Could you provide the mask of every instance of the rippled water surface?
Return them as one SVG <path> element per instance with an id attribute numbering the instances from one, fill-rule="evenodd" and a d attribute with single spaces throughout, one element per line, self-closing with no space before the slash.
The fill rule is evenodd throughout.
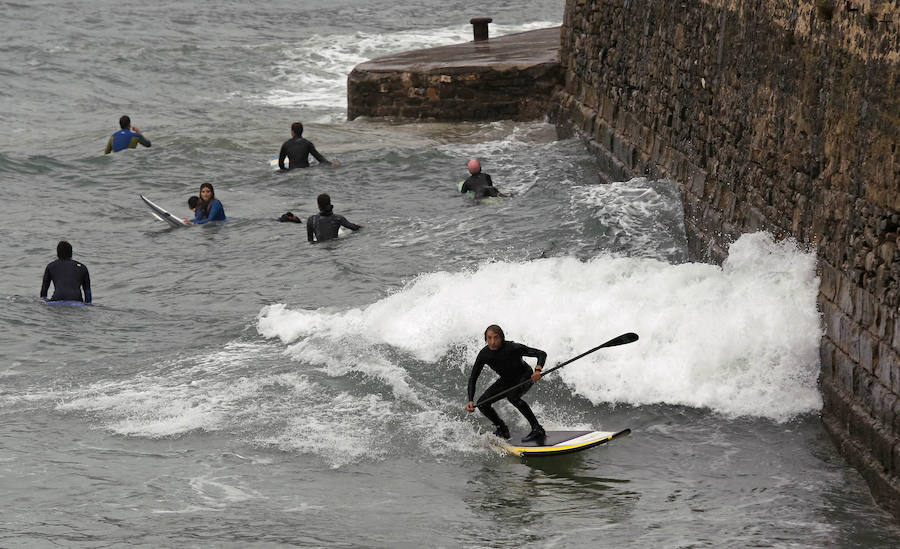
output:
<path id="1" fill-rule="evenodd" d="M 859 475 L 838 456 L 819 419 L 815 256 L 761 233 L 742 237 L 722 267 L 688 261 L 679 190 L 670 182 L 638 179 L 604 185 L 586 149 L 542 122 L 439 124 L 346 120 L 346 76 L 355 64 L 375 56 L 470 40 L 469 17 L 492 16 L 494 36 L 561 24 L 564 3 L 521 0 L 477 8 L 462 2 L 109 2 L 3 2 L 0 103 L 0 265 L 0 426 L 0 545 L 12 547 L 575 547 L 895 547 L 900 537 L 891 519 L 874 505 Z M 510 339 L 545 349 L 556 364 L 627 331 L 640 333 L 640 341 L 587 356 L 539 383 L 527 396 L 546 428 L 632 430 L 632 435 L 576 455 L 521 461 L 493 448 L 484 417 L 464 413 L 466 379 L 486 324 L 503 324 Z M 91 273 L 95 305 L 83 308 L 43 307 L 37 297 L 42 273 L 60 239 L 68 239 Z M 138 193 L 185 217 L 185 199 L 211 181 L 230 218 L 224 225 L 172 230 L 150 216 Z M 364 227 L 360 232 L 325 245 L 307 245 L 304 226 L 275 222 L 284 211 L 310 216 L 319 192 L 331 193 L 336 211 Z M 320 151 L 343 165 L 279 175 L 267 165 L 298 119 Z M 499 188 L 514 196 L 498 204 L 472 204 L 455 191 L 470 157 L 479 157 Z M 126 112 L 153 143 L 153 147 L 103 156 L 107 139 Z M 497 408 L 517 429 L 526 424 L 505 402 Z"/>

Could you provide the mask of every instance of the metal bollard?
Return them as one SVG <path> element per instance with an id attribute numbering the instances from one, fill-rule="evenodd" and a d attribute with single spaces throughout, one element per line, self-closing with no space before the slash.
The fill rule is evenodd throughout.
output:
<path id="1" fill-rule="evenodd" d="M 472 18 L 469 22 L 473 25 L 474 41 L 483 41 L 488 40 L 488 24 L 492 22 L 492 18 L 488 17 L 481 17 L 477 18 Z"/>

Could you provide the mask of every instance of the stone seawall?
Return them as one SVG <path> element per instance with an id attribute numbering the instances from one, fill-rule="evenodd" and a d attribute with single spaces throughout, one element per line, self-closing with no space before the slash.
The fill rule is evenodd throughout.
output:
<path id="1" fill-rule="evenodd" d="M 561 28 L 555 27 L 503 36 L 488 40 L 407 52 L 368 61 L 355 67 L 348 78 L 348 119 L 352 120 L 360 116 L 448 121 L 513 119 L 524 120 L 541 118 L 546 115 L 553 93 L 562 83 L 558 54 Z"/>
<path id="2" fill-rule="evenodd" d="M 900 247 L 900 136 L 900 90 L 898 84 L 900 9 L 897 0 L 708 0 L 686 1 L 634 0 L 567 0 L 560 54 L 566 85 L 553 102 L 551 116 L 563 130 L 579 134 L 613 178 L 622 179 L 637 175 L 673 178 L 682 184 L 689 243 L 696 257 L 718 261 L 725 257 L 727 245 L 743 232 L 768 230 L 780 238 L 791 237 L 816 248 L 821 279 L 819 305 L 823 320 L 820 385 L 824 397 L 823 420 L 842 454 L 863 474 L 877 500 L 900 519 Z"/>

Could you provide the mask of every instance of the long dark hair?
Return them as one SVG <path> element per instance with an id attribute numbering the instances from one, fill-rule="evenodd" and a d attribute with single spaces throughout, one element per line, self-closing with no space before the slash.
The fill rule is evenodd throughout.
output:
<path id="1" fill-rule="evenodd" d="M 493 324 L 486 328 L 484 335 L 485 341 L 487 340 L 487 336 L 488 332 L 492 332 L 500 336 L 502 342 L 505 342 L 505 335 L 502 329 L 499 325 Z"/>
<path id="2" fill-rule="evenodd" d="M 198 207 L 202 209 L 208 217 L 211 204 L 215 199 L 215 194 L 213 186 L 211 183 L 203 183 L 200 187 L 201 192 L 205 187 L 209 189 L 211 193 L 208 201 L 200 200 Z M 202 191 L 200 195 L 202 197 Z"/>

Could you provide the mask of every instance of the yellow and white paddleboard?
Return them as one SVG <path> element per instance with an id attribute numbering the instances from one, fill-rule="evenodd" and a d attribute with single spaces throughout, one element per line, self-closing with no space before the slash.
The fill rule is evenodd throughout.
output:
<path id="1" fill-rule="evenodd" d="M 546 438 L 536 441 L 520 442 L 525 433 L 514 433 L 508 441 L 492 437 L 500 447 L 511 454 L 522 457 L 549 456 L 564 454 L 584 450 L 607 442 L 630 433 L 630 429 L 625 429 L 617 432 L 595 431 L 546 431 Z"/>

